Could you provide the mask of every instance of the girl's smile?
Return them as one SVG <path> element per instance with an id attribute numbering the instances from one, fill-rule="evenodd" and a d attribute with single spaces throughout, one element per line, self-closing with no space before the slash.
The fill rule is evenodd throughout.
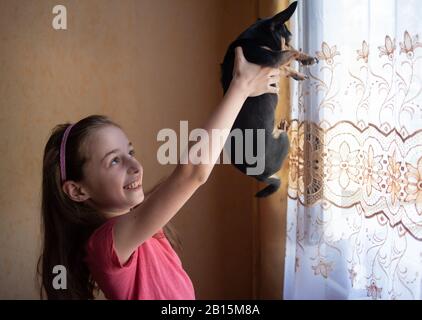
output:
<path id="1" fill-rule="evenodd" d="M 142 188 L 142 184 L 140 179 L 138 180 L 137 180 L 123 187 L 125 190 L 132 191 L 137 190 L 141 188 Z"/>

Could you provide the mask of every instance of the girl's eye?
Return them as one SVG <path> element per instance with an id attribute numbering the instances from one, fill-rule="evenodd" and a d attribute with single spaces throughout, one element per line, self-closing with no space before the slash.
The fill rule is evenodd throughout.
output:
<path id="1" fill-rule="evenodd" d="M 116 156 L 111 162 L 112 165 L 114 162 L 119 160 L 118 156 L 117 158 Z"/>
<path id="2" fill-rule="evenodd" d="M 118 162 L 119 162 L 119 158 L 117 157 L 115 157 L 111 162 L 112 166 L 115 161 Z M 132 150 L 128 153 L 132 156 L 136 155 L 135 154 L 135 150 Z"/>

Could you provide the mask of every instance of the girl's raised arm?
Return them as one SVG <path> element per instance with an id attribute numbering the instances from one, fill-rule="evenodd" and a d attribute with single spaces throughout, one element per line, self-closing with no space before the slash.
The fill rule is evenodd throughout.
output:
<path id="1" fill-rule="evenodd" d="M 190 162 L 190 149 L 186 151 L 188 155 L 187 164 L 178 164 L 172 174 L 151 194 L 137 207 L 127 214 L 118 217 L 114 229 L 115 249 L 121 263 L 125 263 L 137 247 L 163 227 L 182 207 L 198 188 L 206 182 L 215 164 L 219 157 L 230 132 L 231 128 L 247 97 L 256 96 L 266 93 L 278 93 L 278 85 L 280 74 L 278 69 L 263 67 L 247 62 L 240 47 L 237 47 L 233 77 L 229 88 L 224 97 L 203 127 L 207 131 L 209 139 L 204 149 L 209 153 L 200 156 L 210 160 L 206 163 L 194 164 Z M 212 129 L 218 129 L 225 133 L 219 135 L 218 141 L 212 143 Z M 276 87 L 270 86 L 276 83 Z"/>

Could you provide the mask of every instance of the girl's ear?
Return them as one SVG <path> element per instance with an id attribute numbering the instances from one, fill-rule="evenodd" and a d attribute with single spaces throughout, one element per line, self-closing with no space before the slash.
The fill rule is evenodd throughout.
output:
<path id="1" fill-rule="evenodd" d="M 81 185 L 71 180 L 67 180 L 69 181 L 65 181 L 62 187 L 63 192 L 72 200 L 78 202 L 82 202 L 90 198 L 89 194 L 86 191 Z"/>

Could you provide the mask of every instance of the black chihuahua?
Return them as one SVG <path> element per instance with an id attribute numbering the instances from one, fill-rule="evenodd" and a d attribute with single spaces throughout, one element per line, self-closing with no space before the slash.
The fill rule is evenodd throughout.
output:
<path id="1" fill-rule="evenodd" d="M 232 78 L 235 54 L 235 47 L 242 47 L 245 58 L 250 62 L 263 66 L 274 67 L 279 67 L 283 75 L 298 80 L 305 80 L 307 76 L 289 67 L 290 63 L 294 60 L 300 61 L 302 65 L 310 65 L 316 63 L 317 59 L 294 49 L 289 45 L 291 34 L 285 24 L 293 14 L 297 6 L 297 2 L 294 2 L 285 10 L 271 18 L 259 19 L 247 29 L 229 46 L 221 66 L 222 76 L 221 80 L 224 92 L 228 90 Z M 245 138 L 245 129 L 252 129 L 253 140 L 252 145 L 253 154 L 262 160 L 265 165 L 262 173 L 253 176 L 258 180 L 269 184 L 265 188 L 256 193 L 255 197 L 266 197 L 277 191 L 280 186 L 280 179 L 276 174 L 280 169 L 283 162 L 288 153 L 289 143 L 285 125 L 275 125 L 275 111 L 278 101 L 278 94 L 263 94 L 263 95 L 247 99 L 237 117 L 231 130 L 240 129 Z M 246 175 L 255 164 L 249 164 L 245 161 L 247 148 L 244 141 L 242 147 L 241 162 L 235 160 L 236 144 L 230 143 L 230 150 L 225 146 L 226 150 L 230 155 L 231 163 Z M 257 129 L 265 129 L 265 155 L 257 155 L 258 143 L 258 136 Z"/>

